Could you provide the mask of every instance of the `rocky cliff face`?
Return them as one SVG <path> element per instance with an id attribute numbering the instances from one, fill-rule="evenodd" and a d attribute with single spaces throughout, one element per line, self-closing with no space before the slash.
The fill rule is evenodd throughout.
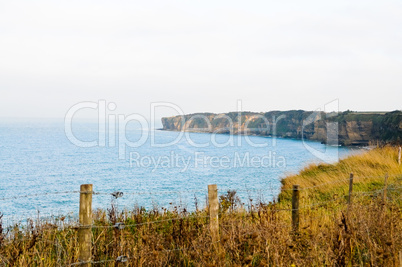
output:
<path id="1" fill-rule="evenodd" d="M 162 118 L 163 130 L 217 133 L 274 136 L 299 139 L 304 138 L 308 140 L 317 140 L 325 143 L 347 145 L 363 145 L 376 144 L 377 142 L 386 143 L 402 143 L 402 112 L 398 111 L 386 113 L 371 113 L 353 112 L 333 113 L 315 112 L 299 110 L 292 110 L 290 111 L 273 111 L 265 113 L 241 112 L 234 112 L 222 114 L 204 113 L 192 114 L 181 116 Z"/>

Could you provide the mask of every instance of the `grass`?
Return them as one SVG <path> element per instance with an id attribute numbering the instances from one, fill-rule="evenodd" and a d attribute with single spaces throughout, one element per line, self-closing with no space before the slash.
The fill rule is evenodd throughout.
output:
<path id="1" fill-rule="evenodd" d="M 397 150 L 393 147 L 385 147 L 347 158 L 334 165 L 309 165 L 297 175 L 289 176 L 282 180 L 283 187 L 277 201 L 269 203 L 256 203 L 245 209 L 234 191 L 226 192 L 220 196 L 219 222 L 220 238 L 218 243 L 213 245 L 209 225 L 208 211 L 204 209 L 188 213 L 184 208 L 178 207 L 149 210 L 138 208 L 131 210 L 118 211 L 114 205 L 105 210 L 94 211 L 93 246 L 93 266 L 399 266 L 398 252 L 402 250 L 402 200 L 400 195 L 402 183 L 402 168 L 397 163 Z M 26 227 L 19 225 L 6 229 L 0 226 L 0 265 L 9 266 L 66 266 L 78 262 L 78 251 L 77 228 L 60 217 L 52 221 L 30 221 Z M 300 227 L 298 232 L 292 231 L 291 224 L 291 192 L 292 184 L 300 184 Z M 355 175 L 353 205 L 348 208 L 345 196 L 348 189 L 348 178 L 351 171 Z M 389 188 L 386 201 L 383 200 L 384 177 L 387 172 Z M 127 255 L 127 262 L 116 262 L 117 257 Z M 113 227 L 119 222 L 124 222 L 125 227 Z"/>
<path id="2" fill-rule="evenodd" d="M 373 149 L 365 153 L 354 155 L 339 161 L 336 165 L 326 164 L 312 164 L 301 170 L 299 174 L 290 176 L 282 180 L 282 191 L 279 197 L 279 201 L 289 201 L 291 197 L 291 192 L 287 191 L 293 187 L 291 186 L 296 184 L 303 188 L 309 188 L 319 186 L 310 190 L 306 190 L 301 194 L 304 198 L 315 201 L 326 200 L 337 195 L 344 195 L 348 193 L 350 173 L 353 173 L 354 179 L 354 191 L 370 191 L 383 188 L 384 180 L 386 173 L 389 176 L 388 183 L 400 182 L 402 171 L 402 167 L 398 163 L 398 149 L 392 146 Z"/>

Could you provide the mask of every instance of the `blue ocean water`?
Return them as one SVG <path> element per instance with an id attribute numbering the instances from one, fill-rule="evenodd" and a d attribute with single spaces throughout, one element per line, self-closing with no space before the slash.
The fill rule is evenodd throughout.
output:
<path id="1" fill-rule="evenodd" d="M 179 205 L 190 210 L 195 209 L 195 201 L 201 207 L 205 205 L 207 185 L 217 183 L 220 194 L 229 189 L 237 190 L 243 202 L 250 199 L 270 201 L 278 194 L 280 187 L 280 179 L 303 168 L 307 163 L 327 161 L 334 162 L 354 151 L 348 148 L 326 146 L 318 142 L 251 136 L 214 135 L 201 133 L 189 133 L 179 138 L 180 133 L 167 131 L 130 129 L 124 135 L 133 142 L 140 139 L 143 133 L 147 138 L 146 142 L 138 147 L 125 147 L 125 159 L 119 159 L 119 146 L 111 147 L 107 141 L 106 146 L 86 147 L 77 147 L 66 136 L 63 121 L 36 121 L 34 122 L 0 122 L 0 200 L 0 210 L 5 220 L 19 218 L 67 214 L 74 215 L 78 213 L 79 193 L 52 194 L 56 192 L 78 191 L 81 184 L 93 183 L 95 192 L 105 193 L 93 196 L 93 208 L 109 208 L 113 198 L 109 193 L 120 191 L 125 195 L 115 201 L 120 209 L 131 209 L 139 205 L 147 208 L 162 207 L 171 208 Z M 97 140 L 99 135 L 98 125 L 94 123 L 76 123 L 73 128 L 75 136 L 80 140 Z M 312 150 L 326 153 L 320 157 L 313 155 Z M 151 144 L 151 133 L 159 146 Z M 171 141 L 171 145 L 160 147 Z M 105 138 L 109 141 L 109 133 Z"/>

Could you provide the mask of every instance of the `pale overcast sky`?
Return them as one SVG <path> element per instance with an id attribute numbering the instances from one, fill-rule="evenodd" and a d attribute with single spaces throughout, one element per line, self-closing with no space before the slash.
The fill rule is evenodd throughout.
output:
<path id="1" fill-rule="evenodd" d="M 127 114 L 136 113 L 149 114 L 149 103 L 157 101 L 169 101 L 181 107 L 185 113 L 202 112 L 224 112 L 236 110 L 236 101 L 241 98 L 244 110 L 259 111 L 298 109 L 314 110 L 335 99 L 339 99 L 340 110 L 393 110 L 402 109 L 402 1 L 307 1 L 166 1 L 10 1 L 0 0 L 0 117 L 63 117 L 71 106 L 81 101 L 96 101 L 103 99 L 117 103 L 117 112 Z M 176 115 L 173 111 L 166 110 L 163 115 Z"/>

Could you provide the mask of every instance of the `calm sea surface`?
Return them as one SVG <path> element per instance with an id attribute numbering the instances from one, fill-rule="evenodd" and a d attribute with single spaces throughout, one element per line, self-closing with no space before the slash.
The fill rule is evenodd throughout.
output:
<path id="1" fill-rule="evenodd" d="M 52 194 L 56 192 L 78 191 L 81 184 L 93 183 L 95 192 L 103 193 L 93 197 L 93 208 L 109 208 L 113 197 L 109 193 L 120 191 L 125 194 L 115 201 L 120 209 L 131 209 L 136 206 L 173 208 L 176 204 L 193 211 L 196 201 L 200 207 L 204 206 L 208 184 L 216 183 L 221 194 L 228 189 L 236 189 L 245 203 L 248 199 L 270 201 L 278 194 L 280 187 L 280 179 L 303 168 L 306 164 L 324 160 L 334 162 L 340 157 L 344 157 L 353 152 L 349 148 L 325 146 L 317 142 L 283 139 L 276 139 L 267 137 L 216 135 L 213 140 L 211 134 L 191 133 L 181 138 L 177 138 L 180 133 L 174 132 L 131 129 L 126 131 L 126 138 L 132 142 L 138 141 L 143 133 L 147 140 L 139 147 L 124 146 L 124 159 L 119 159 L 118 135 L 114 147 L 109 144 L 109 135 L 106 135 L 106 146 L 80 147 L 73 144 L 66 136 L 63 122 L 37 122 L 0 122 L 0 210 L 6 220 L 22 219 L 27 217 L 69 214 L 74 217 L 78 211 L 79 193 Z M 97 125 L 92 123 L 76 123 L 72 129 L 78 140 L 87 141 L 97 140 L 99 135 Z M 321 159 L 313 155 L 306 147 L 313 151 L 326 152 Z M 154 142 L 158 147 L 151 143 L 150 134 L 154 134 Z M 164 147 L 160 144 L 173 143 Z"/>

